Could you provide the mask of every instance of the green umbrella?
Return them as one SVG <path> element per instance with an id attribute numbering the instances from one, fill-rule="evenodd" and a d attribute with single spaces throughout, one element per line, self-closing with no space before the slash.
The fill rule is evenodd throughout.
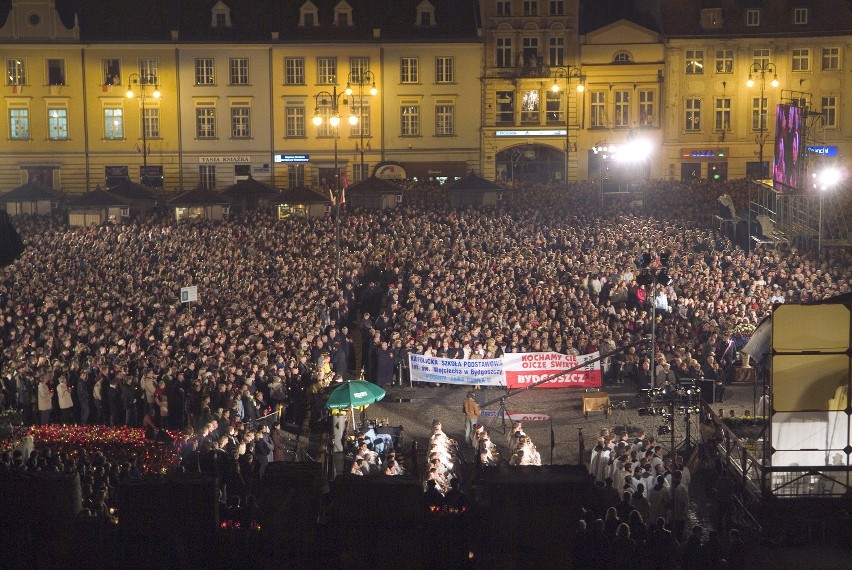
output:
<path id="1" fill-rule="evenodd" d="M 352 381 L 348 381 L 335 388 L 330 395 L 326 404 L 326 409 L 345 409 L 362 407 L 382 400 L 386 394 L 385 390 L 379 386 L 369 382 L 361 380 L 356 380 Z"/>

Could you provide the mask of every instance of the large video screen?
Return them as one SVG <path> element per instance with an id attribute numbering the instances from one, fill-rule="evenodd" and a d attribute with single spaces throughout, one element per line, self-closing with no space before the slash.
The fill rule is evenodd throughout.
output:
<path id="1" fill-rule="evenodd" d="M 776 112 L 776 119 L 774 157 L 773 180 L 775 188 L 782 191 L 794 190 L 799 188 L 800 156 L 802 129 L 802 108 L 796 106 L 778 104 Z"/>

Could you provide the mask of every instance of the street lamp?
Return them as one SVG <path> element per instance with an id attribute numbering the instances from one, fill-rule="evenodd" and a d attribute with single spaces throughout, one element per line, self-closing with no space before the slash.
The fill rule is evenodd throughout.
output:
<path id="1" fill-rule="evenodd" d="M 755 85 L 754 75 L 759 75 L 760 83 L 760 96 L 757 115 L 759 133 L 756 137 L 755 141 L 759 146 L 758 155 L 761 175 L 761 179 L 765 179 L 767 175 L 764 165 L 763 155 L 766 138 L 766 124 L 767 120 L 766 113 L 765 95 L 766 79 L 767 73 L 772 76 L 770 84 L 773 88 L 777 88 L 779 84 L 777 76 L 777 70 L 776 65 L 768 61 L 759 61 L 752 64 L 749 70 L 749 75 L 746 84 L 749 88 L 753 88 Z"/>
<path id="2" fill-rule="evenodd" d="M 370 87 L 369 91 L 370 95 L 375 96 L 378 92 L 375 81 L 375 76 L 371 71 L 367 70 L 361 72 L 353 71 L 349 73 L 347 85 L 345 92 L 347 96 L 352 96 L 353 92 L 352 85 L 356 85 L 358 89 L 358 117 L 360 121 L 359 135 L 360 141 L 360 167 L 359 180 L 363 180 L 365 176 L 364 156 L 365 152 L 364 145 L 364 135 L 365 125 L 363 120 L 364 98 L 364 89 L 369 83 Z"/>
<path id="3" fill-rule="evenodd" d="M 340 119 L 339 109 L 340 105 L 340 98 L 344 93 L 337 93 L 337 79 L 333 78 L 333 88 L 331 92 L 325 90 L 315 94 L 315 111 L 312 121 L 318 127 L 325 121 L 319 107 L 328 108 L 328 123 L 333 128 L 334 150 L 334 190 L 333 194 L 335 205 L 335 239 L 336 261 L 336 273 L 338 282 L 341 276 L 341 252 L 340 221 L 341 193 L 338 160 L 338 139 Z M 352 108 L 350 104 L 350 114 L 348 121 L 353 126 L 358 123 L 358 117 L 351 112 Z"/>
<path id="4" fill-rule="evenodd" d="M 143 143 L 143 173 L 139 180 L 144 184 L 145 176 L 147 176 L 147 157 L 148 153 L 146 115 L 146 87 L 154 87 L 151 96 L 155 99 L 162 97 L 154 77 L 146 75 L 144 78 L 137 73 L 131 73 L 128 79 L 128 84 L 126 92 L 126 96 L 129 100 L 135 97 L 134 87 L 139 88 L 140 97 L 141 119 L 141 131 Z"/>
<path id="5" fill-rule="evenodd" d="M 668 269 L 670 254 L 667 250 L 655 255 L 650 252 L 650 243 L 636 261 L 640 273 L 636 279 L 637 284 L 651 287 L 649 294 L 651 298 L 651 317 L 652 321 L 651 332 L 651 361 L 650 365 L 651 377 L 651 387 L 656 389 L 656 334 L 657 284 L 668 286 L 671 281 L 668 275 Z"/>
<path id="6" fill-rule="evenodd" d="M 585 88 L 584 84 L 585 78 L 580 67 L 570 66 L 566 68 L 557 68 L 553 70 L 554 80 L 551 89 L 554 93 L 558 93 L 560 89 L 558 80 L 561 78 L 565 79 L 566 87 L 565 124 L 566 128 L 565 139 L 564 181 L 567 186 L 569 169 L 569 152 L 570 148 L 569 125 L 569 115 L 568 111 L 569 103 L 568 97 L 570 92 L 568 88 L 571 78 L 577 78 L 579 82 L 576 89 L 578 93 L 582 93 Z"/>
<path id="7" fill-rule="evenodd" d="M 812 175 L 814 179 L 814 187 L 819 190 L 819 207 L 818 230 L 818 254 L 821 254 L 821 248 L 823 232 L 823 208 L 824 196 L 827 191 L 835 187 L 839 182 L 842 176 L 839 169 L 832 167 L 828 167 L 819 172 Z"/>

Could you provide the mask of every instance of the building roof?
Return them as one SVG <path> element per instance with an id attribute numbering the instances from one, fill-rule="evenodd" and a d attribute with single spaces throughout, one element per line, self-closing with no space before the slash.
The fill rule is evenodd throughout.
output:
<path id="1" fill-rule="evenodd" d="M 813 0 L 806 2 L 799 0 L 753 0 L 746 2 L 739 0 L 717 0 L 709 4 L 700 0 L 661 0 L 663 19 L 663 31 L 668 38 L 689 37 L 770 37 L 774 36 L 803 37 L 842 35 L 852 33 L 852 13 L 848 0 Z M 722 13 L 722 23 L 719 29 L 705 29 L 699 24 L 702 8 L 720 8 Z M 799 7 L 809 7 L 807 24 L 793 24 L 793 9 Z M 746 26 L 746 10 L 760 9 L 760 24 L 756 26 Z"/>
<path id="2" fill-rule="evenodd" d="M 108 188 L 109 193 L 132 200 L 154 200 L 157 198 L 156 194 L 146 187 L 140 184 L 134 182 L 128 179 L 126 179 L 113 186 Z"/>
<path id="3" fill-rule="evenodd" d="M 332 202 L 329 197 L 304 186 L 301 186 L 285 190 L 279 195 L 278 203 L 295 204 L 327 204 Z"/>
<path id="4" fill-rule="evenodd" d="M 235 198 L 247 196 L 256 197 L 274 197 L 280 195 L 281 191 L 273 186 L 259 181 L 250 176 L 248 178 L 240 181 L 222 191 L 222 194 Z"/>
<path id="5" fill-rule="evenodd" d="M 350 186 L 346 189 L 346 193 L 351 195 L 370 194 L 398 194 L 402 192 L 404 188 L 390 181 L 373 176 Z"/>
<path id="6" fill-rule="evenodd" d="M 17 202 L 27 202 L 50 201 L 59 199 L 59 194 L 53 190 L 41 185 L 33 181 L 27 183 L 1 195 L 0 196 L 0 202 L 6 203 Z"/>
<path id="7" fill-rule="evenodd" d="M 585 34 L 611 24 L 620 20 L 626 20 L 657 32 L 661 32 L 661 20 L 659 6 L 659 0 L 642 1 L 630 0 L 582 0 L 580 4 L 580 11 L 579 28 L 580 34 Z"/>
<path id="8" fill-rule="evenodd" d="M 272 0 L 145 0 L 143 10 L 138 3 L 110 0 L 56 0 L 57 9 L 64 24 L 73 25 L 75 14 L 79 21 L 81 42 L 135 42 L 139 41 L 172 42 L 172 31 L 178 31 L 178 42 L 271 42 L 273 32 L 279 33 L 279 42 L 370 42 L 393 41 L 427 43 L 451 41 L 483 41 L 478 34 L 479 16 L 477 0 L 427 0 L 434 6 L 435 26 L 417 26 L 417 8 L 425 0 Z M 334 24 L 335 8 L 340 4 L 348 4 L 352 10 L 352 26 Z M 316 10 L 318 26 L 300 26 L 301 9 L 309 2 Z M 224 8 L 228 11 L 231 26 L 214 26 L 214 9 Z M 11 0 L 0 0 L 0 19 L 5 18 L 4 4 L 11 4 Z M 373 30 L 381 30 L 377 38 Z"/>
<path id="9" fill-rule="evenodd" d="M 503 189 L 497 184 L 470 172 L 469 175 L 447 185 L 446 190 L 450 193 L 467 193 L 491 191 L 499 191 Z"/>
<path id="10" fill-rule="evenodd" d="M 200 206 L 227 205 L 231 202 L 230 198 L 218 192 L 209 190 L 200 186 L 182 193 L 169 200 L 168 203 L 173 206 Z"/>
<path id="11" fill-rule="evenodd" d="M 108 207 L 118 207 L 129 206 L 125 199 L 98 188 L 81 195 L 69 202 L 68 206 L 72 209 L 96 209 Z"/>

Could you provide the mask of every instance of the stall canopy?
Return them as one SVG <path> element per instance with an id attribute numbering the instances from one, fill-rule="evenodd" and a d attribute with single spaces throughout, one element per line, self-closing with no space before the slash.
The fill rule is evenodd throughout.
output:
<path id="1" fill-rule="evenodd" d="M 277 202 L 282 192 L 273 186 L 257 180 L 250 176 L 247 179 L 241 180 L 235 184 L 225 189 L 222 194 L 229 197 L 235 205 L 239 205 L 244 210 L 248 210 L 273 203 Z"/>
<path id="2" fill-rule="evenodd" d="M 478 206 L 483 205 L 494 205 L 499 201 L 499 196 L 503 190 L 499 185 L 472 173 L 448 185 L 446 189 L 450 196 L 453 207 L 472 205 Z"/>
<path id="3" fill-rule="evenodd" d="M 397 196 L 401 196 L 404 191 L 402 187 L 390 181 L 372 176 L 371 177 L 348 187 L 345 191 L 345 197 L 346 203 L 352 207 L 358 207 L 370 209 L 383 209 L 396 207 L 397 201 Z"/>
<path id="4" fill-rule="evenodd" d="M 51 212 L 53 206 L 53 202 L 59 200 L 59 194 L 52 190 L 33 181 L 31 181 L 0 196 L 0 203 L 5 204 L 7 212 L 11 214 L 47 214 Z"/>

